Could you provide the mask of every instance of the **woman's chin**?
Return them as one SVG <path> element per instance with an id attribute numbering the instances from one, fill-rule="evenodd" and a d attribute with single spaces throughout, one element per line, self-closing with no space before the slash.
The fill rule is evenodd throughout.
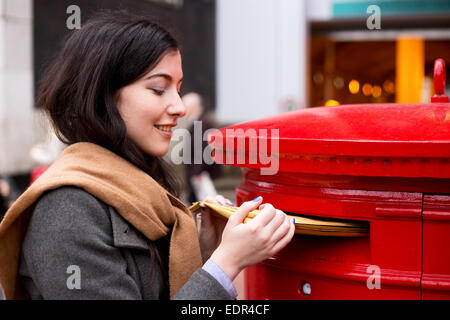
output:
<path id="1" fill-rule="evenodd" d="M 156 157 L 164 157 L 169 151 L 169 143 L 167 147 L 157 148 L 156 149 L 149 146 L 140 146 L 139 148 L 141 151 L 142 152 L 149 156 Z"/>
<path id="2" fill-rule="evenodd" d="M 153 150 L 149 150 L 149 152 L 148 154 L 152 156 L 160 158 L 160 157 L 164 157 L 169 151 L 169 148 L 165 148 L 163 149 Z"/>

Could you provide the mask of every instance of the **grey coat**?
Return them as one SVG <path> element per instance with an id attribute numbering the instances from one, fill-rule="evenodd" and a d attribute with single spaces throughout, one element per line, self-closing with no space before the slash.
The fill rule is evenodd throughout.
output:
<path id="1" fill-rule="evenodd" d="M 107 205 L 83 190 L 75 187 L 62 187 L 44 194 L 39 200 L 35 208 L 23 242 L 19 270 L 19 281 L 32 299 L 169 299 L 168 282 L 163 272 L 167 270 L 168 244 L 168 236 L 155 242 L 148 241 L 143 235 L 117 213 L 115 209 Z M 173 298 L 178 299 L 233 299 L 218 281 L 207 272 L 199 268 Z M 150 246 L 156 247 L 162 257 L 161 261 L 151 258 Z"/>

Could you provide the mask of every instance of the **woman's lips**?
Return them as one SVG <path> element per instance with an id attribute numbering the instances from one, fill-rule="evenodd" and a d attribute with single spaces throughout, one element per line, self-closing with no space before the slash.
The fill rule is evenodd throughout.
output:
<path id="1" fill-rule="evenodd" d="M 159 127 L 154 126 L 158 132 L 164 136 L 168 137 L 172 137 L 172 133 L 173 135 L 172 131 L 165 131 L 158 128 Z"/>

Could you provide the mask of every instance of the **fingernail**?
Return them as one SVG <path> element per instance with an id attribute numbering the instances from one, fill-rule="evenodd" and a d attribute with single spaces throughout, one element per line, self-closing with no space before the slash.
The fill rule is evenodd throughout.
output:
<path id="1" fill-rule="evenodd" d="M 257 202 L 261 200 L 262 198 L 263 197 L 259 196 L 251 201 L 256 202 Z"/>
<path id="2" fill-rule="evenodd" d="M 295 226 L 295 218 L 293 218 L 293 223 Z"/>

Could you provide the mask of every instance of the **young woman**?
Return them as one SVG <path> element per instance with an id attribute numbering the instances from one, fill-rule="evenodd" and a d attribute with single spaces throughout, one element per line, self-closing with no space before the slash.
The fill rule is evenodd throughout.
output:
<path id="1" fill-rule="evenodd" d="M 176 196 L 176 187 L 159 159 L 169 151 L 171 129 L 186 112 L 179 95 L 183 79 L 181 54 L 178 44 L 166 30 L 146 19 L 124 14 L 110 13 L 95 17 L 68 38 L 62 50 L 41 80 L 37 103 L 46 110 L 60 139 L 69 145 L 51 167 L 14 203 L 0 226 L 0 283 L 7 298 L 58 299 L 235 299 L 237 294 L 231 282 L 243 268 L 268 258 L 288 244 L 294 234 L 294 226 L 282 211 L 262 202 L 262 197 L 242 204 L 223 229 L 220 244 L 213 241 L 220 232 L 206 208 L 202 213 L 202 222 L 198 232 L 192 215 Z M 250 211 L 258 208 L 263 211 L 250 222 L 244 225 L 243 220 Z M 208 200 L 227 202 L 223 196 Z"/>

